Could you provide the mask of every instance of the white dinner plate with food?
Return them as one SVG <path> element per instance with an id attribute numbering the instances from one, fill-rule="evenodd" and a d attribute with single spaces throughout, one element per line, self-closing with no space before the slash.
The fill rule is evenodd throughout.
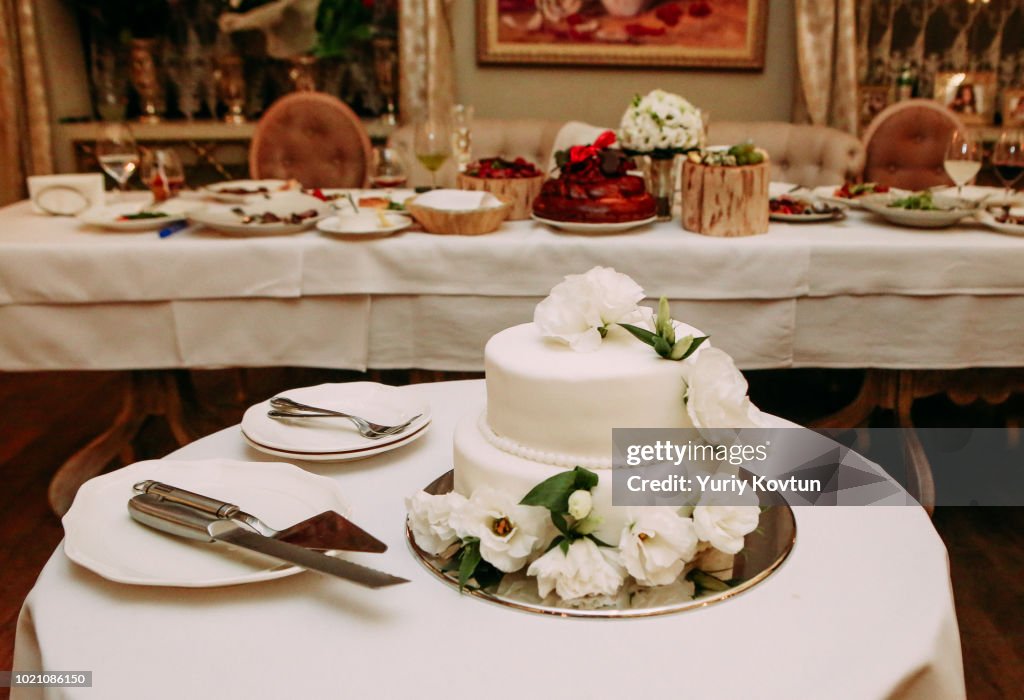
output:
<path id="1" fill-rule="evenodd" d="M 405 389 L 372 382 L 353 382 L 321 385 L 285 391 L 279 395 L 307 405 L 353 414 L 372 422 L 387 425 L 399 425 L 417 417 L 404 431 L 396 435 L 374 440 L 363 437 L 350 420 L 342 417 L 278 419 L 267 416 L 270 407 L 269 400 L 250 407 L 244 414 L 241 424 L 242 434 L 255 448 L 273 454 L 314 461 L 337 461 L 359 459 L 407 444 L 422 436 L 431 419 L 430 405 Z"/>
<path id="2" fill-rule="evenodd" d="M 1024 236 L 1024 207 L 1013 207 L 1008 210 L 1004 208 L 979 209 L 975 215 L 979 222 L 990 229 L 1003 234 Z"/>
<path id="3" fill-rule="evenodd" d="M 411 225 L 412 221 L 408 216 L 386 211 L 382 209 L 375 210 L 362 210 L 359 214 L 347 213 L 323 219 L 317 223 L 317 229 L 324 233 L 335 235 L 368 238 L 386 236 L 403 230 Z"/>
<path id="4" fill-rule="evenodd" d="M 213 199 L 224 203 L 235 204 L 250 202 L 255 199 L 272 197 L 289 190 L 289 181 L 277 179 L 249 179 L 228 181 L 209 185 L 203 188 L 204 194 Z"/>
<path id="5" fill-rule="evenodd" d="M 191 211 L 201 209 L 203 205 L 183 200 L 173 199 L 159 204 L 134 202 L 123 202 L 92 208 L 79 215 L 79 221 L 88 226 L 114 232 L 129 233 L 143 232 L 160 230 L 170 224 L 185 220 Z"/>
<path id="6" fill-rule="evenodd" d="M 915 228 L 938 229 L 950 227 L 976 212 L 976 207 L 972 204 L 956 198 L 933 194 L 929 191 L 925 191 L 903 196 L 894 193 L 871 195 L 862 199 L 863 208 L 878 215 L 890 223 L 902 226 Z"/>
<path id="7" fill-rule="evenodd" d="M 848 210 L 846 206 L 818 200 L 816 198 L 790 194 L 786 194 L 771 198 L 769 203 L 770 211 L 769 218 L 774 221 L 789 223 L 817 223 L 844 219 Z"/>
<path id="8" fill-rule="evenodd" d="M 829 203 L 846 206 L 857 209 L 862 208 L 864 199 L 871 196 L 886 194 L 892 194 L 900 197 L 910 195 L 911 191 L 895 188 L 887 188 L 870 183 L 858 185 L 850 185 L 836 186 L 832 185 L 816 187 L 811 191 L 812 195 L 818 199 Z"/>
<path id="9" fill-rule="evenodd" d="M 656 216 L 633 221 L 609 223 L 592 223 L 561 221 L 547 219 L 533 214 L 532 219 L 537 222 L 559 230 L 572 233 L 593 234 L 612 234 L 621 233 L 652 224 L 658 220 Z"/>
<path id="10" fill-rule="evenodd" d="M 279 578 L 302 572 L 302 568 L 219 543 L 204 543 L 159 532 L 134 521 L 126 510 L 129 499 L 134 496 L 133 484 L 151 479 L 230 502 L 259 517 L 273 528 L 281 529 L 330 509 L 346 516 L 350 511 L 340 486 L 331 479 L 309 473 L 290 464 L 217 459 L 196 461 L 156 460 L 141 462 L 92 479 L 80 487 L 73 504 L 62 520 L 65 532 L 64 551 L 70 560 L 111 581 L 134 585 L 180 587 L 210 587 L 242 584 Z"/>
<path id="11" fill-rule="evenodd" d="M 245 204 L 210 206 L 192 214 L 189 218 L 194 222 L 225 235 L 245 237 L 272 236 L 297 234 L 314 227 L 318 221 L 331 213 L 331 205 L 315 197 L 297 192 L 287 192 L 269 199 L 252 201 Z"/>

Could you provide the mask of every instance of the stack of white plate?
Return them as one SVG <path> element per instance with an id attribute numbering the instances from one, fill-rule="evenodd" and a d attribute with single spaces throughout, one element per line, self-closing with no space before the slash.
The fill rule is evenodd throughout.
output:
<path id="1" fill-rule="evenodd" d="M 405 387 L 395 387 L 369 382 L 327 384 L 286 391 L 279 395 L 304 404 L 357 415 L 371 422 L 387 425 L 399 425 L 419 415 L 405 430 L 396 435 L 374 440 L 361 436 L 352 421 L 341 417 L 280 419 L 270 418 L 267 414 L 270 409 L 269 401 L 256 404 L 247 410 L 241 422 L 242 437 L 255 449 L 276 456 L 315 462 L 336 462 L 360 459 L 403 447 L 422 437 L 428 429 L 431 420 L 430 405 L 417 398 Z"/>

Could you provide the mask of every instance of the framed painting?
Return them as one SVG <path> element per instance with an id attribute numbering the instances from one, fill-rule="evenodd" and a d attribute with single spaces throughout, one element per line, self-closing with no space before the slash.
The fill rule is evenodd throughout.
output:
<path id="1" fill-rule="evenodd" d="M 997 99 L 996 75 L 992 72 L 950 72 L 946 73 L 937 73 L 935 81 L 935 99 L 957 114 L 965 124 L 976 125 L 985 125 L 993 123 Z"/>
<path id="2" fill-rule="evenodd" d="M 694 67 L 763 70 L 768 9 L 768 0 L 477 0 L 478 61 L 482 64 L 517 64 Z"/>

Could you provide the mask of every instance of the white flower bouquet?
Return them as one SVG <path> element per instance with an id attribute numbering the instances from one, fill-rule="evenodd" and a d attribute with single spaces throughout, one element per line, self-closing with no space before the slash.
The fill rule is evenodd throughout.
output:
<path id="1" fill-rule="evenodd" d="M 636 155 L 648 155 L 656 159 L 670 158 L 677 154 L 695 150 L 701 147 L 703 138 L 703 123 L 700 111 L 683 97 L 658 89 L 643 97 L 637 95 L 622 117 L 618 135 L 621 146 L 629 153 Z"/>

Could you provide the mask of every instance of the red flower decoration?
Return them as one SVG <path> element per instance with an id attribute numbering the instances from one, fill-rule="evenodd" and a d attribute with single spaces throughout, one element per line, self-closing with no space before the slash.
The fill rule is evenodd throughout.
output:
<path id="1" fill-rule="evenodd" d="M 612 145 L 616 142 L 617 137 L 614 131 L 609 130 L 604 132 L 596 139 L 592 145 L 571 147 L 569 151 L 569 157 L 570 163 L 575 164 L 580 163 L 591 158 Z"/>

